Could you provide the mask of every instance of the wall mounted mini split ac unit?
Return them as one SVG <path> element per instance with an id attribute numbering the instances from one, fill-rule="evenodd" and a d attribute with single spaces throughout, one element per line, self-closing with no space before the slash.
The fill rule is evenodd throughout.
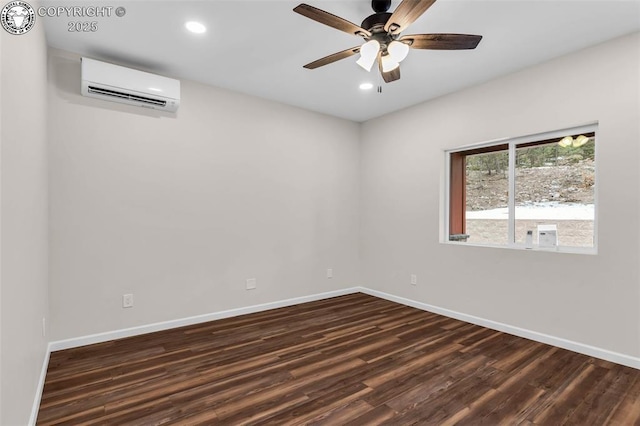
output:
<path id="1" fill-rule="evenodd" d="M 103 62 L 87 58 L 82 58 L 82 80 L 81 93 L 85 96 L 132 105 L 172 112 L 177 111 L 180 101 L 180 81 L 173 79 L 149 73 Z"/>

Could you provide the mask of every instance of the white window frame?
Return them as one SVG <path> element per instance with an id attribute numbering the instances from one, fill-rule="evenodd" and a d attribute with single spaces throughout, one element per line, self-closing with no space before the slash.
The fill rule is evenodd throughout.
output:
<path id="1" fill-rule="evenodd" d="M 598 135 L 598 122 L 552 131 L 516 137 L 496 139 L 491 141 L 468 145 L 453 149 L 445 150 L 445 176 L 444 201 L 443 217 L 444 231 L 441 243 L 462 246 L 503 248 L 521 250 L 584 254 L 596 255 L 598 251 L 598 212 L 599 208 L 598 195 L 598 145 L 597 141 Z M 595 142 L 594 153 L 595 163 L 594 202 L 593 247 L 558 246 L 552 249 L 539 247 L 527 248 L 525 244 L 515 242 L 515 189 L 516 185 L 515 172 L 516 150 L 517 145 L 550 139 L 560 139 L 565 136 L 591 132 L 595 132 Z M 508 207 L 508 241 L 507 245 L 479 243 L 472 243 L 449 240 L 450 231 L 451 159 L 451 154 L 467 151 L 474 149 L 490 147 L 498 145 L 508 145 L 509 163 L 508 177 L 509 181 Z"/>

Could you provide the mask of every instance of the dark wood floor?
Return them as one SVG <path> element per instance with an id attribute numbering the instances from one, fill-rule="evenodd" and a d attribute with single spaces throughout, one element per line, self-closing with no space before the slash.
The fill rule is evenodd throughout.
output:
<path id="1" fill-rule="evenodd" d="M 325 424 L 329 425 L 402 424 L 439 425 L 455 424 L 562 425 L 640 424 L 640 371 L 361 294 L 354 294 L 306 304 L 52 353 L 38 418 L 38 425 L 65 424 L 183 424 L 187 425 L 206 424 Z"/>

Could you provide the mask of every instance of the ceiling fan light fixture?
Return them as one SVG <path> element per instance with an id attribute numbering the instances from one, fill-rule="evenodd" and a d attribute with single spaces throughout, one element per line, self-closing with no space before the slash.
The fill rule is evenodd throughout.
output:
<path id="1" fill-rule="evenodd" d="M 387 49 L 389 55 L 398 63 L 402 62 L 407 56 L 409 51 L 409 46 L 406 44 L 399 41 L 393 40 L 389 45 Z"/>
<path id="2" fill-rule="evenodd" d="M 393 58 L 389 55 L 388 54 L 386 55 L 382 55 L 381 57 L 382 71 L 386 73 L 394 70 L 399 67 L 399 62 L 398 62 Z"/>
<path id="3" fill-rule="evenodd" d="M 376 40 L 370 40 L 363 44 L 360 48 L 360 58 L 356 63 L 360 66 L 367 71 L 370 71 L 377 57 L 378 53 L 380 49 L 380 43 Z"/>
<path id="4" fill-rule="evenodd" d="M 362 90 L 369 90 L 373 88 L 373 84 L 369 82 L 365 82 L 360 84 L 359 87 Z"/>

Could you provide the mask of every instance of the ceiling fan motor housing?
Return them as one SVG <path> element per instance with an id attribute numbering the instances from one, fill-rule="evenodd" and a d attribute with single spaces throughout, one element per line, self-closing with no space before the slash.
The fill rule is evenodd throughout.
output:
<path id="1" fill-rule="evenodd" d="M 393 14 L 386 12 L 379 12 L 371 15 L 364 19 L 361 25 L 362 28 L 366 29 L 371 32 L 384 32 L 384 26 Z"/>
<path id="2" fill-rule="evenodd" d="M 361 25 L 361 27 L 368 30 L 372 35 L 369 37 L 364 37 L 368 40 L 377 40 L 385 50 L 391 41 L 395 40 L 398 36 L 391 35 L 386 31 L 384 30 L 384 26 L 393 14 L 386 12 L 379 12 L 371 15 L 364 19 Z"/>

